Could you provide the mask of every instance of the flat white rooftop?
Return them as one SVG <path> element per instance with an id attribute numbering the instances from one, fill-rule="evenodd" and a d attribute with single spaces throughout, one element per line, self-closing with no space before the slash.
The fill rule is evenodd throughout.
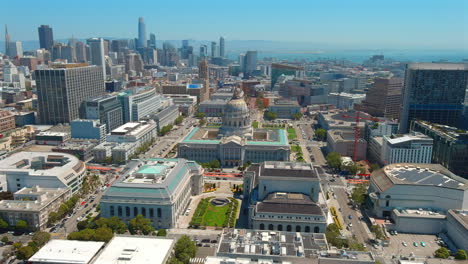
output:
<path id="1" fill-rule="evenodd" d="M 104 245 L 104 242 L 77 241 L 73 240 L 51 240 L 35 254 L 29 259 L 30 262 L 39 263 L 55 263 L 59 264 L 64 263 L 88 264 L 94 257 Z"/>
<path id="2" fill-rule="evenodd" d="M 116 236 L 108 243 L 106 247 L 101 253 L 93 264 L 116 264 L 120 263 L 131 264 L 163 264 L 171 252 L 174 243 L 173 239 L 146 237 L 134 237 Z"/>

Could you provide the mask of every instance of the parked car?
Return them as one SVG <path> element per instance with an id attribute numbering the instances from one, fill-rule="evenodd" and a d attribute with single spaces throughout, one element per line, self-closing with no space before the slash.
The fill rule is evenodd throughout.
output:
<path id="1" fill-rule="evenodd" d="M 422 247 L 426 247 L 426 243 L 424 242 L 420 242 L 420 244 Z"/>
<path id="2" fill-rule="evenodd" d="M 418 247 L 418 243 L 417 242 L 413 242 L 414 247 Z"/>
<path id="3" fill-rule="evenodd" d="M 402 242 L 402 244 L 405 248 L 406 247 L 409 245 L 405 242 Z"/>

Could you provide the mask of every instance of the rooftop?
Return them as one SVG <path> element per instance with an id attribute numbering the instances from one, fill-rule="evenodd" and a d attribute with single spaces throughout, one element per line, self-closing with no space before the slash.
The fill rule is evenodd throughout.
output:
<path id="1" fill-rule="evenodd" d="M 286 177 L 290 178 L 294 177 L 303 178 L 318 179 L 318 174 L 316 169 L 311 163 L 289 162 L 271 161 L 267 161 L 261 164 L 259 176 L 264 177 Z"/>
<path id="2" fill-rule="evenodd" d="M 411 63 L 407 65 L 408 69 L 421 70 L 467 70 L 468 72 L 468 65 L 463 63 Z"/>
<path id="3" fill-rule="evenodd" d="M 142 121 L 138 122 L 130 122 L 126 123 L 115 129 L 111 131 L 110 135 L 136 135 L 152 124 L 150 123 L 145 121 Z"/>
<path id="4" fill-rule="evenodd" d="M 414 141 L 426 142 L 424 143 L 432 144 L 433 139 L 421 133 L 414 132 L 410 134 L 399 135 L 401 134 L 389 136 L 383 136 L 389 144 L 394 145 Z"/>
<path id="5" fill-rule="evenodd" d="M 0 210 L 5 211 L 38 211 L 45 206 L 46 206 L 57 198 L 65 193 L 70 191 L 69 189 L 55 188 L 42 188 L 37 186 L 32 188 L 23 188 L 14 194 L 14 200 L 4 200 L 0 201 Z"/>
<path id="6" fill-rule="evenodd" d="M 323 215 L 322 209 L 306 195 L 299 193 L 280 193 L 278 192 L 269 194 L 263 201 L 257 204 L 257 211 L 260 212 L 270 213 L 291 214 L 316 215 Z"/>
<path id="7" fill-rule="evenodd" d="M 462 178 L 452 173 L 440 164 L 420 164 L 398 163 L 389 165 L 373 173 L 371 179 L 383 192 L 394 184 L 407 184 L 422 185 L 435 186 L 453 189 L 461 189 L 463 190 L 468 188 L 468 180 Z"/>
<path id="8" fill-rule="evenodd" d="M 30 262 L 41 263 L 54 263 L 61 264 L 59 263 L 67 264 L 71 263 L 82 264 L 88 264 L 98 252 L 104 245 L 104 242 L 77 241 L 71 240 L 51 240 L 35 254 L 29 259 Z"/>
<path id="9" fill-rule="evenodd" d="M 300 233 L 276 231 L 265 231 L 238 229 L 224 229 L 218 246 L 217 253 L 218 256 L 229 255 L 237 255 L 237 257 L 256 255 L 263 258 L 274 257 L 308 258 L 317 255 L 319 251 L 328 249 L 325 235 L 320 233 Z"/>
<path id="10" fill-rule="evenodd" d="M 452 210 L 448 210 L 448 214 L 452 215 L 460 224 L 464 225 L 467 230 L 468 228 L 468 210 L 456 210 L 450 209 Z"/>
<path id="11" fill-rule="evenodd" d="M 102 251 L 93 264 L 111 264 L 115 263 L 136 264 L 160 264 L 165 263 L 171 252 L 174 244 L 174 239 L 149 237 L 123 236 L 115 236 Z"/>

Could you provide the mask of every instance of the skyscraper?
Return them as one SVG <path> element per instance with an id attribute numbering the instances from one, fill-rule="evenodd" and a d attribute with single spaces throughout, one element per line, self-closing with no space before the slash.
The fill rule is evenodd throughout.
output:
<path id="1" fill-rule="evenodd" d="M 40 48 L 43 49 L 50 50 L 53 45 L 54 45 L 53 32 L 52 28 L 47 25 L 42 25 L 38 28 L 39 40 L 40 44 Z"/>
<path id="2" fill-rule="evenodd" d="M 464 107 L 468 102 L 466 98 L 468 86 L 468 64 L 442 63 L 412 63 L 407 65 L 403 95 L 402 111 L 400 117 L 400 133 L 404 133 L 408 132 L 410 122 L 413 120 L 421 120 L 439 124 L 457 127 L 460 123 L 463 116 Z"/>
<path id="3" fill-rule="evenodd" d="M 218 54 L 218 49 L 217 44 L 214 40 L 212 43 L 211 41 L 211 57 L 216 57 L 220 54 Z"/>
<path id="4" fill-rule="evenodd" d="M 204 101 L 209 99 L 210 96 L 209 91 L 210 82 L 209 77 L 209 65 L 207 60 L 206 59 L 202 59 L 204 60 L 201 60 L 198 66 L 199 72 L 199 79 L 203 80 L 203 89 L 200 94 L 200 101 Z"/>
<path id="5" fill-rule="evenodd" d="M 138 37 L 137 48 L 142 48 L 147 47 L 146 27 L 145 25 L 144 18 L 142 17 L 139 18 L 138 29 Z"/>
<path id="6" fill-rule="evenodd" d="M 219 56 L 223 58 L 226 56 L 225 51 L 225 39 L 222 37 L 220 37 L 219 44 L 220 47 Z"/>
<path id="7" fill-rule="evenodd" d="M 106 78 L 105 59 L 104 46 L 104 42 L 102 38 L 90 38 L 92 39 L 87 39 L 87 44 L 89 45 L 90 49 L 90 58 L 88 58 L 91 62 L 91 64 L 99 66 L 103 67 L 102 68 L 104 79 Z"/>
<path id="8" fill-rule="evenodd" d="M 154 33 L 150 33 L 150 37 L 148 45 L 151 48 L 156 49 L 156 37 Z"/>
<path id="9" fill-rule="evenodd" d="M 373 116 L 391 118 L 399 118 L 401 110 L 401 96 L 403 84 L 403 79 L 399 78 L 376 78 L 373 85 L 366 94 L 366 99 L 360 104 L 355 104 L 354 107 L 357 110 L 365 112 Z"/>
<path id="10" fill-rule="evenodd" d="M 78 41 L 75 46 L 75 51 L 77 62 L 83 62 L 81 63 L 87 62 L 87 51 L 86 53 L 87 48 L 85 43 Z"/>
<path id="11" fill-rule="evenodd" d="M 48 124 L 53 125 L 61 123 L 69 123 L 73 120 L 79 118 L 79 111 L 80 105 L 84 100 L 105 94 L 105 86 L 102 71 L 99 67 L 93 66 L 82 66 L 79 64 L 63 64 L 50 69 L 40 70 L 35 70 L 38 100 L 38 115 L 41 124 Z"/>
<path id="12" fill-rule="evenodd" d="M 244 59 L 245 60 L 244 67 L 244 72 L 249 75 L 250 75 L 256 70 L 257 64 L 257 51 L 247 51 L 247 52 Z"/>
<path id="13" fill-rule="evenodd" d="M 208 49 L 207 45 L 200 45 L 200 49 L 199 54 L 200 52 L 200 57 L 207 57 L 208 55 Z"/>
<path id="14" fill-rule="evenodd" d="M 10 52 L 10 35 L 8 33 L 7 25 L 5 25 L 5 54 L 9 56 Z"/>

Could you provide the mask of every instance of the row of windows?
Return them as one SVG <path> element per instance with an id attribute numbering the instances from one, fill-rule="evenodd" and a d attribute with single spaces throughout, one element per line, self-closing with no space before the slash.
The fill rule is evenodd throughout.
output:
<path id="1" fill-rule="evenodd" d="M 141 207 L 139 211 L 138 207 L 133 207 L 133 217 L 136 217 L 140 213 L 143 217 L 147 217 L 147 208 Z M 110 216 L 117 216 L 122 217 L 123 215 L 123 207 L 121 206 L 117 206 L 117 214 L 115 214 L 115 207 L 111 205 L 110 208 Z M 125 206 L 125 216 L 127 217 L 131 217 L 131 209 L 129 206 Z M 153 207 L 148 210 L 149 212 L 149 217 L 151 218 L 155 217 L 155 213 Z M 161 208 L 157 208 L 156 213 L 157 217 L 160 218 L 162 217 L 162 212 Z"/>
<path id="2" fill-rule="evenodd" d="M 263 215 L 258 215 L 259 218 L 267 218 L 272 219 L 276 218 L 281 219 L 296 219 L 300 220 L 304 219 L 305 220 L 309 220 L 320 221 L 321 219 L 322 218 L 314 217 L 302 217 L 298 216 L 298 217 L 287 216 L 283 216 Z"/>
<path id="3" fill-rule="evenodd" d="M 268 230 L 274 231 L 272 230 L 283 231 L 283 226 L 282 224 L 278 224 L 275 230 L 275 227 L 273 224 L 269 224 L 268 226 Z M 302 226 L 298 225 L 296 225 L 295 228 L 295 232 L 302 232 Z M 304 232 L 309 233 L 310 233 L 312 229 L 309 225 L 304 228 Z M 315 233 L 319 233 L 320 231 L 320 227 L 316 226 L 313 228 L 313 232 Z M 292 225 L 287 225 L 286 227 L 286 231 L 291 232 L 292 232 Z M 265 230 L 265 224 L 261 223 L 259 229 L 261 230 Z"/>

